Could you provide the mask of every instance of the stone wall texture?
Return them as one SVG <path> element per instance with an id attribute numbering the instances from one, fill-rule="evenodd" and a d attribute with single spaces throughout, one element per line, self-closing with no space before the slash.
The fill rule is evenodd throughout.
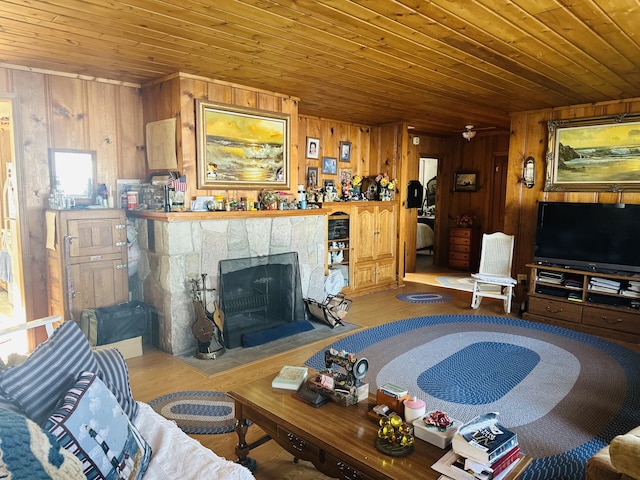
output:
<path id="1" fill-rule="evenodd" d="M 191 328 L 195 320 L 191 279 L 201 280 L 203 274 L 207 274 L 207 287 L 217 289 L 207 293 L 208 310 L 213 310 L 213 303 L 217 300 L 218 264 L 220 260 L 261 256 L 289 252 L 297 252 L 301 273 L 303 294 L 306 299 L 310 291 L 316 289 L 325 282 L 324 272 L 326 241 L 326 217 L 322 215 L 171 222 L 138 219 L 137 224 L 140 255 L 137 272 L 129 281 L 136 283 L 134 291 L 138 292 L 140 299 L 149 304 L 157 315 L 158 321 L 154 326 L 159 348 L 174 355 L 187 355 L 197 351 L 197 341 L 192 332 Z"/>

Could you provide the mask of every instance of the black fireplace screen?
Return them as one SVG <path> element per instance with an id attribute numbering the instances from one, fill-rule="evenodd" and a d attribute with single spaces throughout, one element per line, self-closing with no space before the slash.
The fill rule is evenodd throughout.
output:
<path id="1" fill-rule="evenodd" d="M 289 252 L 265 256 L 223 260 L 219 262 L 219 305 L 224 315 L 223 333 L 225 348 L 234 348 L 242 345 L 242 335 L 278 327 L 291 322 L 305 320 L 305 308 L 297 252 Z"/>

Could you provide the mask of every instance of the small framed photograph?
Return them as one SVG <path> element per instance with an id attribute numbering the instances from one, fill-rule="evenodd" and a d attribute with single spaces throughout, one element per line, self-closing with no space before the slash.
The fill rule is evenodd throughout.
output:
<path id="1" fill-rule="evenodd" d="M 465 172 L 462 171 L 454 173 L 454 191 L 459 192 L 469 192 L 477 190 L 477 172 Z"/>
<path id="2" fill-rule="evenodd" d="M 340 144 L 340 161 L 344 162 L 348 162 L 350 161 L 351 153 L 351 142 L 345 142 L 341 141 Z"/>
<path id="3" fill-rule="evenodd" d="M 323 157 L 322 168 L 322 173 L 325 174 L 337 174 L 337 158 L 333 157 Z"/>
<path id="4" fill-rule="evenodd" d="M 317 159 L 319 158 L 320 143 L 319 139 L 314 138 L 310 137 L 307 137 L 306 144 L 306 158 Z"/>
<path id="5" fill-rule="evenodd" d="M 323 187 L 325 191 L 335 191 L 335 184 L 334 180 L 323 180 Z"/>
<path id="6" fill-rule="evenodd" d="M 350 169 L 340 169 L 340 183 L 344 185 L 345 184 L 350 183 L 352 178 L 352 169 L 348 168 Z"/>
<path id="7" fill-rule="evenodd" d="M 316 167 L 307 167 L 307 187 L 311 189 L 314 189 L 318 187 L 318 168 Z"/>

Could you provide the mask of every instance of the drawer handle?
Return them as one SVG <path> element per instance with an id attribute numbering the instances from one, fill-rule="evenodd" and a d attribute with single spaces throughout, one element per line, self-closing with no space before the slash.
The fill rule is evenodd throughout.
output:
<path id="1" fill-rule="evenodd" d="M 546 306 L 546 311 L 550 313 L 555 314 L 563 312 L 563 310 L 562 308 L 555 310 L 550 307 L 551 306 Z"/>
<path id="2" fill-rule="evenodd" d="M 337 466 L 340 471 L 342 480 L 362 480 L 363 478 L 362 474 L 353 468 L 347 465 L 342 462 L 337 462 L 336 466 Z"/>
<path id="3" fill-rule="evenodd" d="M 619 318 L 615 319 L 610 319 L 606 316 L 604 314 L 601 318 L 605 323 L 610 324 L 617 324 L 622 323 L 623 320 Z"/>
<path id="4" fill-rule="evenodd" d="M 117 224 L 113 227 L 117 230 L 122 230 L 126 229 L 126 224 Z"/>
<path id="5" fill-rule="evenodd" d="M 121 242 L 116 242 L 115 245 L 117 247 L 122 247 L 126 245 L 126 241 L 119 241 Z"/>
<path id="6" fill-rule="evenodd" d="M 128 269 L 128 265 L 126 264 L 119 264 L 114 267 L 118 270 Z"/>
<path id="7" fill-rule="evenodd" d="M 302 439 L 290 433 L 288 433 L 287 437 L 291 446 L 296 450 L 302 452 L 303 452 L 306 447 L 306 442 Z"/>

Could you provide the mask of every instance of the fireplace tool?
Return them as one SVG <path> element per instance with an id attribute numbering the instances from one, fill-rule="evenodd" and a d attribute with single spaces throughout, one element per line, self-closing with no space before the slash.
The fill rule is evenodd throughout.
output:
<path id="1" fill-rule="evenodd" d="M 196 316 L 196 320 L 192 326 L 192 331 L 198 342 L 198 350 L 196 353 L 196 358 L 203 359 L 212 359 L 214 360 L 225 352 L 222 330 L 223 320 L 223 315 L 217 304 L 214 300 L 214 311 L 211 313 L 207 311 L 207 303 L 206 296 L 207 292 L 215 291 L 215 288 L 206 288 L 206 281 L 207 274 L 201 274 L 201 279 L 191 279 L 192 294 Z"/>

